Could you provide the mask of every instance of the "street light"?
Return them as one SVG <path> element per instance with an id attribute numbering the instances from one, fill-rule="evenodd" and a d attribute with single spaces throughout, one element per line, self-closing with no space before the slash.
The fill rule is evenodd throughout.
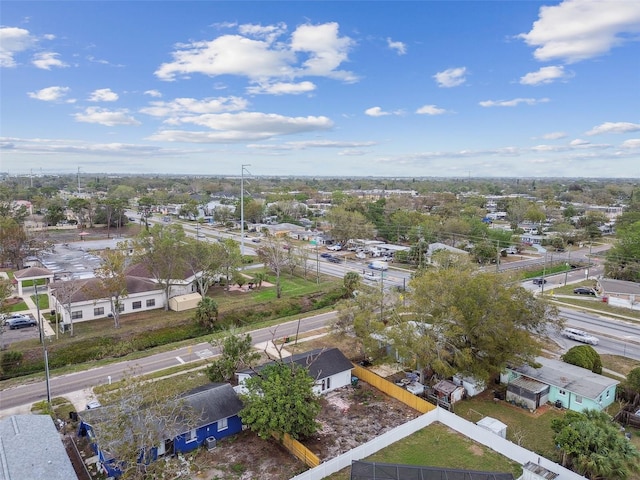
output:
<path id="1" fill-rule="evenodd" d="M 246 170 L 248 174 L 249 172 L 245 169 L 251 164 L 242 164 L 241 167 L 241 247 L 240 245 L 241 256 L 244 255 L 244 174 Z"/>

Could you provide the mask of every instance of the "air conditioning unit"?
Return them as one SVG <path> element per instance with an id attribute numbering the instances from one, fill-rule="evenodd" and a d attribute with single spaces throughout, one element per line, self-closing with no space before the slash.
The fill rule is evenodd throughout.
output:
<path id="1" fill-rule="evenodd" d="M 205 438 L 205 446 L 209 452 L 210 451 L 213 450 L 216 446 L 216 438 L 212 436 Z"/>

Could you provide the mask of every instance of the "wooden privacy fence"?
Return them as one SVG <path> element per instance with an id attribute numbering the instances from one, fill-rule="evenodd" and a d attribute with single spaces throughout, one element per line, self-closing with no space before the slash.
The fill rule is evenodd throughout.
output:
<path id="1" fill-rule="evenodd" d="M 320 465 L 320 458 L 307 448 L 301 443 L 289 435 L 285 433 L 281 441 L 283 445 L 286 449 L 309 467 L 313 468 Z"/>
<path id="2" fill-rule="evenodd" d="M 372 372 L 358 365 L 354 364 L 353 375 L 383 392 L 407 405 L 421 413 L 426 413 L 436 408 L 434 405 L 387 380 Z"/>

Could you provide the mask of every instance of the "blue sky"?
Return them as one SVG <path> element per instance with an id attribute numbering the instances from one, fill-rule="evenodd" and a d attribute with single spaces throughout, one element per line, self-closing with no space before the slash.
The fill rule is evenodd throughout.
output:
<path id="1" fill-rule="evenodd" d="M 401 177 L 640 177 L 640 1 L 554 1 L 373 1 L 229 2 L 207 1 L 82 1 L 3 1 L 0 5 L 0 170 L 11 174 L 42 173 L 162 173 L 214 175 L 239 174 L 244 163 L 254 175 L 368 176 Z"/>

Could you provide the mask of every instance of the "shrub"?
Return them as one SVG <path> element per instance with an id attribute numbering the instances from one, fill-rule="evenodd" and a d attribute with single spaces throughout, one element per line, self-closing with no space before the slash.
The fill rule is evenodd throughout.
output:
<path id="1" fill-rule="evenodd" d="M 2 354 L 0 362 L 0 367 L 3 372 L 8 372 L 14 370 L 18 368 L 23 358 L 22 352 L 16 351 L 7 351 Z"/>
<path id="2" fill-rule="evenodd" d="M 595 373 L 600 374 L 602 373 L 602 363 L 599 355 L 590 345 L 581 345 L 570 348 L 561 358 L 564 362 L 584 368 L 588 369 Z"/>

